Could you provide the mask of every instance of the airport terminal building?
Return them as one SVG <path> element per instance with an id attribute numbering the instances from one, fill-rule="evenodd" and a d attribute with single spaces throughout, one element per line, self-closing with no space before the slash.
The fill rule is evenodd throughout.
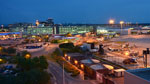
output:
<path id="1" fill-rule="evenodd" d="M 23 35 L 34 35 L 49 34 L 65 34 L 69 32 L 72 34 L 81 34 L 89 32 L 93 32 L 97 34 L 113 34 L 117 32 L 111 31 L 110 32 L 108 28 L 103 28 L 92 26 L 88 26 L 84 25 L 80 26 L 61 26 L 63 25 L 59 26 L 61 25 L 57 26 L 57 25 L 55 26 L 51 26 L 41 27 L 31 26 L 25 27 L 21 27 L 9 28 L 9 31 L 12 32 L 22 32 Z"/>
<path id="2" fill-rule="evenodd" d="M 69 32 L 72 34 L 80 34 L 93 31 L 94 27 L 93 29 L 93 26 L 48 26 L 46 27 L 22 27 L 10 28 L 9 30 L 12 32 L 21 32 L 26 35 L 30 35 L 30 34 L 34 35 L 45 34 L 65 34 Z"/>

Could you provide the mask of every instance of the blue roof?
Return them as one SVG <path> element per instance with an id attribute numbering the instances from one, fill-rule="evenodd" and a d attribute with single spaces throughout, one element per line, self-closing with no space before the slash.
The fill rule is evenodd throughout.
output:
<path id="1" fill-rule="evenodd" d="M 7 33 L 3 32 L 5 33 L 0 33 L 0 35 L 4 35 L 15 34 L 20 34 L 20 32 L 5 32 Z"/>
<path id="2" fill-rule="evenodd" d="M 141 69 L 129 70 L 127 70 L 127 72 L 131 73 L 135 75 L 148 81 L 150 81 L 150 68 L 143 68 Z"/>

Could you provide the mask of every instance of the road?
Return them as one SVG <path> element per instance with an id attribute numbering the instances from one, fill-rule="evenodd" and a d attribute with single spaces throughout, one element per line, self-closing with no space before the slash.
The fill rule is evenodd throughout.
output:
<path id="1" fill-rule="evenodd" d="M 54 79 L 57 81 L 53 84 L 63 84 L 63 70 L 60 66 L 59 68 L 59 65 L 50 61 L 49 60 L 49 64 L 50 64 L 48 69 L 49 69 L 54 77 Z M 87 80 L 83 80 L 74 78 L 69 75 L 68 73 L 64 72 L 65 84 L 95 84 L 95 82 Z"/>
<path id="2" fill-rule="evenodd" d="M 57 44 L 49 44 L 51 45 L 46 45 L 46 46 L 43 50 L 34 52 L 31 53 L 32 57 L 41 56 L 42 55 L 46 55 L 53 52 L 54 50 L 55 52 L 56 47 L 57 49 L 59 45 Z"/>
<path id="3" fill-rule="evenodd" d="M 48 72 L 52 72 L 51 73 L 53 76 L 53 80 L 54 78 L 53 83 L 56 84 L 63 84 L 63 69 L 57 64 L 48 60 L 49 65 L 48 68 Z M 97 84 L 95 81 L 85 80 L 78 79 L 71 77 L 68 73 L 64 72 L 65 82 L 65 84 Z M 48 45 L 45 47 L 46 48 L 40 51 L 31 53 L 32 55 L 32 57 L 36 57 L 37 55 L 37 57 L 42 55 L 46 55 L 53 52 L 57 47 L 58 49 L 58 44 L 52 44 Z"/>

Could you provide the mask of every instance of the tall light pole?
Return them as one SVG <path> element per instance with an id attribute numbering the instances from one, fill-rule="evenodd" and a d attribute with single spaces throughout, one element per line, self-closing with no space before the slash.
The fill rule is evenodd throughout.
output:
<path id="1" fill-rule="evenodd" d="M 121 29 L 121 35 L 122 33 L 122 32 L 124 21 L 120 21 Z"/>
<path id="2" fill-rule="evenodd" d="M 65 84 L 65 80 L 64 69 L 64 61 L 63 63 L 63 84 Z"/>
<path id="3" fill-rule="evenodd" d="M 39 26 L 39 22 L 40 21 L 36 20 L 36 23 L 35 23 L 37 27 Z"/>
<path id="4" fill-rule="evenodd" d="M 111 24 L 112 26 L 115 22 L 115 20 L 111 19 L 109 21 L 110 26 Z"/>
<path id="5" fill-rule="evenodd" d="M 4 26 L 5 25 L 1 25 L 2 31 L 4 27 Z"/>
<path id="6" fill-rule="evenodd" d="M 148 47 L 147 50 L 143 50 L 144 61 L 143 59 L 144 63 L 144 65 L 147 69 L 148 66 L 147 55 L 150 54 L 150 51 Z"/>
<path id="7" fill-rule="evenodd" d="M 2 49 L 3 49 L 0 45 L 0 56 L 2 56 Z M 2 62 L 4 60 L 0 58 L 0 62 Z"/>
<path id="8" fill-rule="evenodd" d="M 26 54 L 25 57 L 27 59 L 28 59 L 32 56 L 30 54 Z"/>
<path id="9" fill-rule="evenodd" d="M 3 49 L 0 45 L 0 56 L 2 56 L 2 49 Z"/>

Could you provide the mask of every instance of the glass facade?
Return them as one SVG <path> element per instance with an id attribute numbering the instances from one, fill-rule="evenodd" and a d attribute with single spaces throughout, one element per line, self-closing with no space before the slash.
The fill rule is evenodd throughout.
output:
<path id="1" fill-rule="evenodd" d="M 24 28 L 22 27 L 18 27 L 14 28 L 9 28 L 9 31 L 12 32 L 23 32 L 24 30 Z"/>
<path id="2" fill-rule="evenodd" d="M 72 34 L 79 34 L 88 32 L 93 31 L 93 26 L 57 26 L 59 27 L 54 27 L 54 30 L 55 34 L 65 34 L 69 32 Z M 32 34 L 32 35 L 47 34 L 53 34 L 53 27 L 37 27 L 39 28 L 33 27 L 29 27 L 25 28 L 19 27 L 15 27 L 17 28 L 10 28 L 10 31 L 13 32 L 22 32 L 24 34 L 28 35 Z"/>
<path id="3" fill-rule="evenodd" d="M 25 28 L 17 27 L 15 28 L 10 28 L 10 31 L 13 32 L 21 32 L 26 35 L 30 34 L 34 35 L 43 34 L 52 34 L 53 32 L 53 28 L 51 27 L 43 27 L 37 28 L 31 27 Z"/>
<path id="4" fill-rule="evenodd" d="M 30 34 L 34 35 L 43 34 L 52 34 L 53 33 L 53 29 L 54 28 L 50 27 L 45 28 L 47 27 L 43 27 L 39 28 L 28 28 L 22 33 L 25 34 Z"/>
<path id="5" fill-rule="evenodd" d="M 59 34 L 65 34 L 69 32 L 72 34 L 79 34 L 88 32 L 93 31 L 93 26 L 59 26 Z"/>

